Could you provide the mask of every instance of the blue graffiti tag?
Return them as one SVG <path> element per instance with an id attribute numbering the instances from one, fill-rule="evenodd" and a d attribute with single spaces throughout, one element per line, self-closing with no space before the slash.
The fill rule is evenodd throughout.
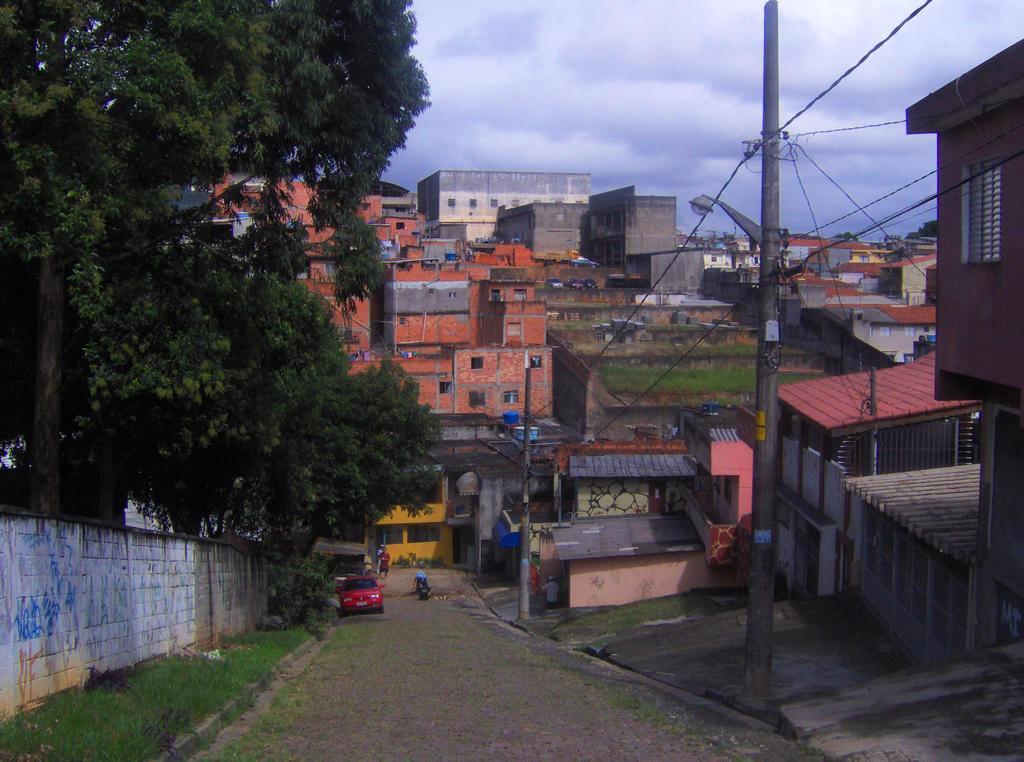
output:
<path id="1" fill-rule="evenodd" d="M 64 569 L 55 553 L 49 553 L 50 585 L 35 594 L 18 597 L 14 620 L 14 627 L 16 634 L 16 641 L 30 640 L 44 635 L 49 636 L 54 634 L 58 629 L 61 613 L 67 611 L 73 619 L 72 631 L 77 632 L 78 628 L 76 604 L 77 592 L 69 561 L 65 560 Z"/>

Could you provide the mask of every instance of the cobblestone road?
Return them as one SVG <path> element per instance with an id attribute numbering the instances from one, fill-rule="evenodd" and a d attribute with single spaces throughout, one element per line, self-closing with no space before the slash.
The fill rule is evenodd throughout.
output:
<path id="1" fill-rule="evenodd" d="M 702 707 L 689 705 L 605 664 L 528 635 L 497 620 L 474 597 L 420 602 L 409 596 L 387 598 L 385 614 L 345 619 L 304 669 L 289 677 L 269 705 L 227 730 L 204 759 L 353 759 L 357 760 L 530 759 L 642 760 L 653 759 L 822 759 L 819 755 L 770 733 L 754 730 Z"/>

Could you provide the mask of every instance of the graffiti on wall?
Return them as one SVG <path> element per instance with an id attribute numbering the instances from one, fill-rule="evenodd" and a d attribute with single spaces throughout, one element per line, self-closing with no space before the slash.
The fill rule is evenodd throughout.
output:
<path id="1" fill-rule="evenodd" d="M 581 488 L 581 498 L 579 506 L 579 516 L 587 518 L 612 515 L 623 515 L 648 512 L 648 494 L 646 482 L 634 479 L 619 480 L 615 479 L 596 479 L 588 482 L 586 486 L 586 495 Z"/>
<path id="2" fill-rule="evenodd" d="M 1024 634 L 1024 599 L 1008 588 L 997 582 L 998 609 L 999 615 L 997 633 L 997 643 L 1007 643 L 1021 639 Z"/>
<path id="3" fill-rule="evenodd" d="M 12 629 L 14 642 L 27 641 L 62 634 L 69 637 L 65 647 L 76 648 L 78 641 L 78 633 L 76 555 L 70 544 L 45 532 L 19 535 L 16 541 L 15 557 L 19 563 L 40 565 L 46 568 L 36 570 L 23 594 L 15 596 Z"/>
<path id="4" fill-rule="evenodd" d="M 129 612 L 128 599 L 128 584 L 124 576 L 106 574 L 93 579 L 93 587 L 88 598 L 86 609 L 86 627 L 98 627 L 113 623 L 127 622 Z"/>
<path id="5" fill-rule="evenodd" d="M 194 642 L 197 631 L 206 630 L 210 635 L 253 628 L 262 610 L 263 575 L 259 565 L 230 548 L 200 541 L 155 537 L 151 533 L 0 512 L 0 715 L 79 683 L 89 667 L 107 668 L 166 653 L 181 644 Z M 216 586 L 197 587 L 193 560 L 198 552 L 209 560 Z M 201 606 L 196 604 L 202 591 L 207 597 Z"/>
<path id="6" fill-rule="evenodd" d="M 33 673 L 33 668 L 36 661 L 43 656 L 43 650 L 41 646 L 37 651 L 19 649 L 19 661 L 18 688 L 21 705 L 24 705 L 30 702 L 32 698 L 32 683 L 36 676 Z"/>
<path id="7" fill-rule="evenodd" d="M 656 508 L 652 503 L 652 486 L 649 481 L 638 479 L 610 479 L 593 479 L 581 483 L 578 504 L 578 516 L 582 518 L 590 518 L 613 515 L 624 515 L 665 511 L 672 512 L 681 510 L 685 494 L 681 487 L 670 485 L 666 489 L 663 503 Z"/>

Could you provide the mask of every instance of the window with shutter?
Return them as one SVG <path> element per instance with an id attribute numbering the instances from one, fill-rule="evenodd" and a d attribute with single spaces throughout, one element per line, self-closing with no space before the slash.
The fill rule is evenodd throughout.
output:
<path id="1" fill-rule="evenodd" d="M 997 261 L 1001 259 L 1001 240 L 1002 180 L 1000 159 L 970 165 L 966 169 L 969 180 L 963 187 L 963 233 L 964 261 L 971 262 Z"/>

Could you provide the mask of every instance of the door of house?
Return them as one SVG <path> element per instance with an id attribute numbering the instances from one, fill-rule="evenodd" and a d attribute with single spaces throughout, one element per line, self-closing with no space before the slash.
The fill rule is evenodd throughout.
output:
<path id="1" fill-rule="evenodd" d="M 649 487 L 648 508 L 649 513 L 655 514 L 660 513 L 664 510 L 665 494 L 665 484 L 661 481 L 656 482 L 651 482 Z"/>
<path id="2" fill-rule="evenodd" d="M 465 563 L 464 558 L 464 552 L 465 552 L 463 540 L 463 529 L 460 527 L 454 527 L 452 533 L 452 561 L 453 565 L 461 565 Z"/>
<path id="3" fill-rule="evenodd" d="M 818 596 L 818 573 L 820 546 L 820 531 L 794 512 L 795 529 L 794 546 L 794 578 L 791 582 L 791 586 L 798 592 L 814 597 Z"/>

